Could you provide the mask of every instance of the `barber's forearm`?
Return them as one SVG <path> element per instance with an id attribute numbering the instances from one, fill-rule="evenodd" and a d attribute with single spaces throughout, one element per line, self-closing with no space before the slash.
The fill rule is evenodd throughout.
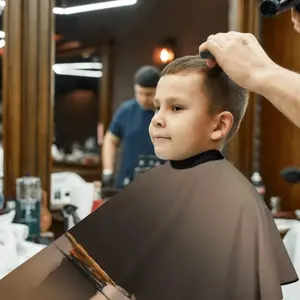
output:
<path id="1" fill-rule="evenodd" d="M 300 127 L 300 75 L 296 73 L 283 68 L 276 65 L 273 69 L 267 70 L 258 79 L 257 90 L 253 91 L 260 94 L 264 97 L 270 102 L 297 126 Z"/>
<path id="2" fill-rule="evenodd" d="M 109 141 L 104 141 L 102 151 L 102 166 L 103 170 L 109 170 L 113 171 L 114 170 L 117 147 L 117 146 Z"/>

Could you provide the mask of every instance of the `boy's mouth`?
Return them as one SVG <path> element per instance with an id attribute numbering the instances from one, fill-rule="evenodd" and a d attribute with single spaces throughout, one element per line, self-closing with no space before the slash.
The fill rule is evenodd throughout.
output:
<path id="1" fill-rule="evenodd" d="M 165 139 L 169 140 L 171 138 L 169 136 L 157 134 L 154 134 L 153 137 L 153 139 Z"/>
<path id="2" fill-rule="evenodd" d="M 154 135 L 153 138 L 154 141 L 161 140 L 170 140 L 171 138 L 167 136 L 159 135 Z"/>

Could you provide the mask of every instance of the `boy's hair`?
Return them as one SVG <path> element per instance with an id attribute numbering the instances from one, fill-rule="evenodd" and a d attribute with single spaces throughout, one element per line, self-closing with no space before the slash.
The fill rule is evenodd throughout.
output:
<path id="1" fill-rule="evenodd" d="M 156 68 L 157 67 L 145 65 L 147 66 L 143 66 L 137 70 L 134 76 L 134 83 L 139 85 L 143 87 L 152 88 L 156 88 L 159 80 L 160 78 L 160 71 Z"/>
<path id="2" fill-rule="evenodd" d="M 174 61 L 167 65 L 162 72 L 161 76 L 170 75 L 195 73 L 204 74 L 204 87 L 208 95 L 211 102 L 210 111 L 212 113 L 217 113 L 223 111 L 228 111 L 232 114 L 234 119 L 232 127 L 226 138 L 227 143 L 237 132 L 246 110 L 248 102 L 248 91 L 247 91 L 236 84 L 229 78 L 219 66 L 212 68 L 208 68 L 205 61 L 199 56 L 186 56 L 174 60 Z"/>

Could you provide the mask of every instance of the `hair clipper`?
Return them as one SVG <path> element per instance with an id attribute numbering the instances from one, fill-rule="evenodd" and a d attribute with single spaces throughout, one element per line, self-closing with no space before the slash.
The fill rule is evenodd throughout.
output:
<path id="1" fill-rule="evenodd" d="M 262 15 L 262 16 L 267 17 L 275 17 L 275 16 L 293 8 L 295 8 L 299 13 L 300 11 L 300 0 L 262 0 L 260 3 L 260 11 Z"/>

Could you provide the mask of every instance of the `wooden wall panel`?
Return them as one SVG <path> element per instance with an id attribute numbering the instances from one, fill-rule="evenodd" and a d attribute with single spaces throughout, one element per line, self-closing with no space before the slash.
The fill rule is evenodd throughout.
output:
<path id="1" fill-rule="evenodd" d="M 43 1 L 37 0 L 9 0 L 4 11 L 4 29 L 6 33 L 6 43 L 3 68 L 4 79 L 3 84 L 3 92 L 4 160 L 4 190 L 6 198 L 15 198 L 15 181 L 17 177 L 26 175 L 37 176 L 41 178 L 44 190 L 50 191 L 50 169 L 51 165 L 50 154 L 52 139 L 52 110 L 53 88 L 52 67 L 54 60 L 53 54 L 54 42 L 54 18 L 52 10 L 54 6 L 54 0 Z"/>
<path id="2" fill-rule="evenodd" d="M 300 129 L 295 126 L 265 99 L 263 100 L 262 107 L 261 148 L 261 157 L 262 175 L 265 180 L 267 189 L 267 197 L 274 195 L 283 196 L 283 209 L 295 209 L 300 208 L 300 184 L 296 185 L 289 185 L 284 182 L 278 173 L 284 168 L 290 166 L 295 166 L 300 167 Z M 277 63 L 289 69 L 300 72 L 300 34 L 296 33 L 293 29 L 290 12 L 287 12 L 272 19 L 264 19 L 263 28 L 263 45 L 270 57 Z"/>
<path id="3" fill-rule="evenodd" d="M 249 178 L 253 170 L 253 154 L 254 150 L 253 139 L 255 119 L 255 113 L 257 102 L 257 96 L 251 92 L 248 107 L 240 128 L 237 134 L 229 143 L 227 147 L 227 152 L 228 160 L 232 162 L 245 176 Z M 259 40 L 260 36 L 260 21 L 257 0 L 229 0 L 229 23 L 230 25 L 229 30 L 241 32 L 253 33 Z"/>
<path id="4" fill-rule="evenodd" d="M 3 59 L 3 136 L 4 158 L 4 192 L 7 199 L 13 196 L 12 186 L 14 185 L 14 178 L 18 177 L 21 172 L 21 153 L 19 149 L 21 148 L 21 110 L 22 96 L 20 92 L 21 88 L 21 48 L 20 30 L 22 23 L 21 0 L 13 0 L 6 4 L 6 7 L 4 13 L 4 29 L 6 32 L 6 44 Z M 13 77 L 12 74 L 13 67 L 15 72 Z"/>

